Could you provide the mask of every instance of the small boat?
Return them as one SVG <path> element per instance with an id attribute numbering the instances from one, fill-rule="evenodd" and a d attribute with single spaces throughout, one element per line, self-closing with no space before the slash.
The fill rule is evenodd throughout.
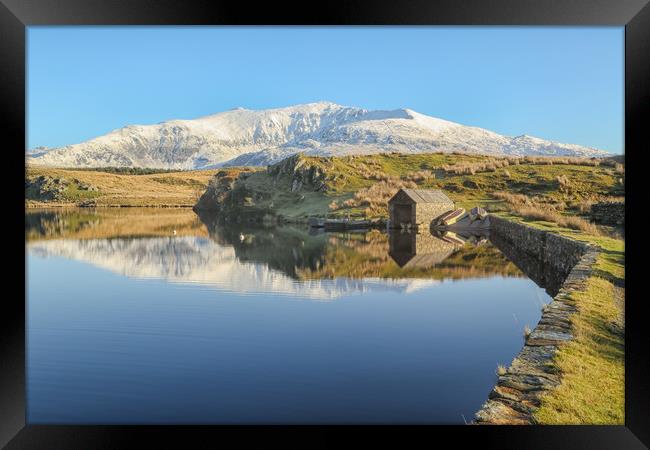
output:
<path id="1" fill-rule="evenodd" d="M 445 226 L 452 225 L 466 216 L 466 211 L 462 208 L 453 210 L 443 214 L 436 221 L 437 225 L 441 226 Z"/>

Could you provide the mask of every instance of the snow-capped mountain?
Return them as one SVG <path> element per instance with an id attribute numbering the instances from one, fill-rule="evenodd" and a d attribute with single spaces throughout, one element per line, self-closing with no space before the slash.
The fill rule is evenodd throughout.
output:
<path id="1" fill-rule="evenodd" d="M 414 153 L 441 151 L 449 152 L 456 151 L 497 155 L 594 156 L 610 156 L 608 152 L 578 145 L 558 143 L 525 135 L 514 137 L 504 136 L 482 128 L 472 127 L 424 115 L 408 109 L 374 111 L 326 102 L 320 102 L 275 109 L 259 110 L 236 109 L 192 120 L 172 120 L 153 125 L 131 125 L 79 144 L 27 153 L 26 157 L 31 164 L 65 167 L 104 167 L 109 166 L 190 169 L 235 165 L 264 165 L 278 161 L 297 152 L 324 156 L 389 152 Z"/>

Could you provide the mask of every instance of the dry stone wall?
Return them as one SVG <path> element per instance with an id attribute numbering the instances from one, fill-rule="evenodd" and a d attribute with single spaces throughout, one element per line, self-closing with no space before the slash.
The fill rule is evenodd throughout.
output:
<path id="1" fill-rule="evenodd" d="M 625 202 L 601 202 L 591 205 L 591 216 L 595 222 L 610 225 L 623 225 L 625 221 Z"/>
<path id="2" fill-rule="evenodd" d="M 454 207 L 453 203 L 418 203 L 416 206 L 415 224 L 422 226 L 427 230 L 433 220 L 437 218 L 441 215 L 455 208 Z"/>
<path id="3" fill-rule="evenodd" d="M 553 301 L 544 308 L 540 321 L 528 337 L 523 348 L 504 372 L 499 374 L 496 385 L 490 393 L 487 400 L 475 416 L 475 424 L 534 424 L 534 413 L 539 406 L 542 394 L 560 385 L 561 375 L 552 361 L 559 347 L 574 338 L 570 317 L 577 309 L 577 305 L 570 295 L 574 292 L 586 289 L 586 281 L 591 274 L 599 252 L 598 247 L 497 217 L 491 216 L 491 239 L 505 243 L 517 248 L 523 255 L 525 259 L 535 258 L 539 261 L 538 266 L 548 268 L 555 272 L 555 278 L 563 279 L 554 295 Z"/>

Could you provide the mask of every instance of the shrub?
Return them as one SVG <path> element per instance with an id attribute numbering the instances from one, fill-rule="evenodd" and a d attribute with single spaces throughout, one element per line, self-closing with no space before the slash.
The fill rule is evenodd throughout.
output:
<path id="1" fill-rule="evenodd" d="M 492 197 L 506 201 L 509 205 L 532 205 L 531 199 L 527 196 L 523 194 L 516 194 L 505 192 L 494 192 Z"/>
<path id="2" fill-rule="evenodd" d="M 538 197 L 531 198 L 522 194 L 514 194 L 506 192 L 495 192 L 491 195 L 498 199 L 504 200 L 509 206 L 510 211 L 526 219 L 547 221 L 563 227 L 582 231 L 595 235 L 602 235 L 600 229 L 594 224 L 583 218 L 576 216 L 567 216 L 557 212 L 556 207 L 564 209 L 567 206 L 561 201 L 555 205 L 551 205 L 543 203 L 544 198 Z M 581 211 L 586 211 L 590 207 L 592 202 L 584 201 L 584 206 L 580 205 Z"/>
<path id="3" fill-rule="evenodd" d="M 388 201 L 400 188 L 418 188 L 415 182 L 407 180 L 402 180 L 392 177 L 388 177 L 388 179 L 378 182 L 367 188 L 361 189 L 355 193 L 354 197 L 343 202 L 343 206 L 348 208 L 361 207 L 365 207 L 376 211 L 385 210 Z"/>
<path id="4" fill-rule="evenodd" d="M 428 170 L 420 170 L 422 171 L 415 172 L 404 176 L 403 179 L 409 181 L 416 182 L 421 182 L 430 180 L 435 178 L 435 174 Z"/>
<path id="5" fill-rule="evenodd" d="M 513 206 L 512 211 L 521 217 L 532 220 L 541 220 L 553 223 L 563 227 L 578 230 L 595 235 L 600 235 L 601 233 L 598 227 L 594 224 L 580 217 L 574 216 L 566 216 L 561 214 L 556 211 L 548 209 L 544 209 L 541 205 L 536 205 L 535 207 L 523 206 Z"/>

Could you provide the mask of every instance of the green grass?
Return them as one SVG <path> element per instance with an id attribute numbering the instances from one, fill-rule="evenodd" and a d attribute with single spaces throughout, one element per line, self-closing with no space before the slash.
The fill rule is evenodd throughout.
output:
<path id="1" fill-rule="evenodd" d="M 588 280 L 588 287 L 586 291 L 572 294 L 577 303 L 579 310 L 572 318 L 575 338 L 561 347 L 554 361 L 562 374 L 561 386 L 543 396 L 540 408 L 534 414 L 535 420 L 542 424 L 624 424 L 624 402 L 625 398 L 624 385 L 624 342 L 622 327 L 616 325 L 620 320 L 620 312 L 613 300 L 613 285 L 605 279 L 593 277 Z"/>
<path id="2" fill-rule="evenodd" d="M 63 193 L 64 198 L 68 201 L 75 202 L 93 199 L 101 196 L 101 192 L 81 189 L 77 182 L 71 182 L 67 187 Z"/>
<path id="3" fill-rule="evenodd" d="M 305 171 L 317 169 L 324 174 L 323 182 L 327 189 L 315 193 L 313 186 L 304 186 L 296 192 L 291 192 L 293 174 L 272 175 L 262 169 L 243 180 L 239 180 L 238 184 L 250 192 L 250 196 L 258 198 L 255 203 L 256 207 L 269 209 L 283 216 L 293 218 L 333 215 L 343 216 L 348 215 L 378 218 L 387 216 L 386 201 L 382 198 L 372 205 L 353 205 L 332 211 L 327 207 L 333 200 L 340 204 L 387 178 L 393 183 L 409 180 L 409 175 L 422 171 L 432 172 L 436 178 L 417 181 L 417 188 L 442 189 L 461 207 L 470 208 L 480 204 L 493 210 L 503 209 L 504 202 L 493 197 L 493 192 L 502 191 L 527 195 L 541 203 L 569 214 L 578 214 L 576 207 L 584 203 L 623 196 L 623 186 L 619 180 L 621 175 L 612 167 L 574 164 L 559 164 L 521 163 L 470 174 L 456 174 L 444 169 L 475 164 L 488 164 L 492 161 L 500 161 L 484 156 L 442 153 L 412 155 L 388 154 L 341 157 L 298 157 L 295 171 Z M 558 176 L 568 180 L 568 184 L 561 187 Z"/>
<path id="4" fill-rule="evenodd" d="M 599 246 L 601 251 L 594 267 L 594 274 L 588 279 L 586 291 L 571 294 L 579 309 L 571 318 L 575 339 L 559 348 L 554 363 L 562 375 L 561 385 L 543 397 L 540 409 L 533 415 L 539 424 L 624 424 L 624 332 L 623 301 L 617 303 L 614 290 L 619 289 L 624 297 L 622 288 L 625 278 L 625 252 L 623 240 L 605 236 L 596 236 L 580 231 L 560 227 L 556 224 L 544 221 L 524 220 L 515 216 L 502 214 L 513 220 L 518 220 L 535 227 Z"/>

